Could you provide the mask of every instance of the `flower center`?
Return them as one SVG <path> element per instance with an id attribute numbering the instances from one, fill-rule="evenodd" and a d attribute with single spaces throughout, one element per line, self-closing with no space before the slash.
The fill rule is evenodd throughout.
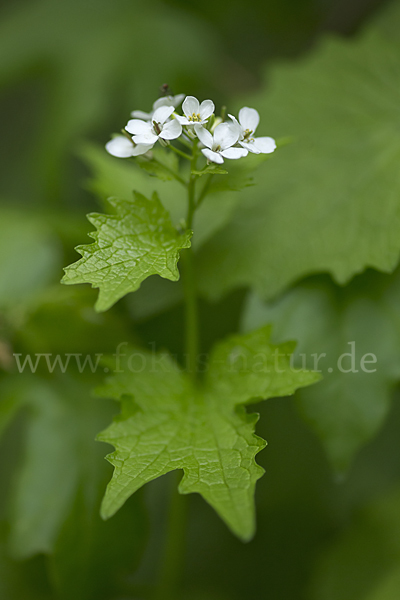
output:
<path id="1" fill-rule="evenodd" d="M 161 124 L 157 122 L 153 121 L 153 128 L 156 135 L 160 135 L 160 134 L 162 130 Z"/>
<path id="2" fill-rule="evenodd" d="M 217 152 L 221 151 L 221 147 L 220 145 L 216 145 L 218 146 L 214 147 L 213 151 Z"/>
<path id="3" fill-rule="evenodd" d="M 193 112 L 192 115 L 188 116 L 188 120 L 192 122 L 199 122 L 201 121 L 201 117 L 199 113 L 197 113 L 197 114 Z"/>
<path id="4" fill-rule="evenodd" d="M 253 130 L 251 130 L 247 128 L 243 133 L 243 141 L 252 141 L 251 137 L 249 137 L 253 134 Z"/>

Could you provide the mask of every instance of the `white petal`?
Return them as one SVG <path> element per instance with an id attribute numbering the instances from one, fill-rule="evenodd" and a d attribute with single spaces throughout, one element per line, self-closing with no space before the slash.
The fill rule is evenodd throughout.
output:
<path id="1" fill-rule="evenodd" d="M 218 164 L 222 164 L 224 161 L 222 157 L 219 153 L 213 151 L 207 148 L 203 149 L 202 148 L 202 152 L 207 159 Z"/>
<path id="2" fill-rule="evenodd" d="M 199 108 L 199 113 L 201 117 L 202 120 L 205 120 L 209 118 L 213 113 L 215 109 L 214 103 L 210 100 L 204 100 L 201 104 Z"/>
<path id="3" fill-rule="evenodd" d="M 174 107 L 178 107 L 181 104 L 185 97 L 185 94 L 179 94 L 172 97 L 172 104 Z"/>
<path id="4" fill-rule="evenodd" d="M 175 96 L 173 96 L 169 95 L 158 98 L 153 104 L 153 111 L 162 106 L 172 106 L 176 107 L 182 102 L 185 97 L 185 94 L 179 94 Z"/>
<path id="5" fill-rule="evenodd" d="M 276 143 L 274 139 L 270 137 L 258 137 L 260 138 L 255 138 L 254 143 L 255 147 L 262 153 L 273 153 L 276 148 Z"/>
<path id="6" fill-rule="evenodd" d="M 235 124 L 242 129 L 242 128 L 235 116 L 234 116 L 230 114 L 227 115 L 230 117 L 234 124 Z"/>
<path id="7" fill-rule="evenodd" d="M 142 120 L 136 119 L 131 119 L 133 120 L 129 120 L 126 126 L 126 130 L 130 133 L 136 135 L 143 135 L 149 133 L 151 133 L 151 125 L 148 123 Z"/>
<path id="8" fill-rule="evenodd" d="M 187 118 L 186 116 L 175 115 L 175 118 L 183 125 L 193 125 L 193 122 L 190 122 Z"/>
<path id="9" fill-rule="evenodd" d="M 184 113 L 187 117 L 192 116 L 193 112 L 196 116 L 198 114 L 200 110 L 199 102 L 196 97 L 191 96 L 187 96 L 184 101 L 182 105 L 182 108 Z"/>
<path id="10" fill-rule="evenodd" d="M 158 108 L 162 106 L 172 106 L 171 97 L 169 96 L 165 96 L 157 99 L 153 104 L 153 112 Z"/>
<path id="11" fill-rule="evenodd" d="M 242 142 L 244 141 L 239 141 L 239 144 L 244 148 L 252 153 L 256 154 L 260 154 L 261 153 L 259 149 L 255 146 L 254 141 L 250 141 Z"/>
<path id="12" fill-rule="evenodd" d="M 239 137 L 240 131 L 236 124 L 224 122 L 217 126 L 214 133 L 214 144 L 222 149 L 226 149 L 236 143 Z"/>
<path id="13" fill-rule="evenodd" d="M 125 158 L 129 157 L 133 155 L 134 147 L 133 143 L 128 140 L 125 136 L 119 135 L 121 136 L 117 136 L 108 142 L 105 147 L 108 153 L 116 157 Z"/>
<path id="14" fill-rule="evenodd" d="M 210 132 L 200 125 L 196 124 L 194 128 L 197 135 L 199 139 L 204 145 L 210 149 L 213 147 L 213 137 Z"/>
<path id="15" fill-rule="evenodd" d="M 131 112 L 131 116 L 136 119 L 139 119 L 147 121 L 151 120 L 151 118 L 153 114 L 153 112 L 147 113 L 143 111 L 139 110 L 135 110 Z"/>
<path id="16" fill-rule="evenodd" d="M 244 129 L 248 129 L 253 132 L 255 131 L 259 123 L 260 119 L 258 111 L 252 108 L 247 107 L 243 107 L 239 112 L 239 121 L 241 125 Z"/>
<path id="17" fill-rule="evenodd" d="M 238 159 L 244 157 L 248 155 L 248 153 L 247 149 L 241 148 L 233 148 L 231 147 L 221 152 L 222 156 L 228 159 Z"/>
<path id="18" fill-rule="evenodd" d="M 180 123 L 175 119 L 164 125 L 160 135 L 161 138 L 170 140 L 178 138 L 181 135 L 182 131 L 182 127 Z"/>
<path id="19" fill-rule="evenodd" d="M 169 105 L 170 106 L 162 106 L 156 109 L 156 110 L 153 115 L 152 120 L 160 124 L 164 124 L 174 111 L 174 107 Z"/>
<path id="20" fill-rule="evenodd" d="M 132 156 L 136 156 L 144 154 L 150 150 L 152 149 L 154 144 L 137 144 L 134 148 L 133 146 L 133 151 Z"/>
<path id="21" fill-rule="evenodd" d="M 142 144 L 153 145 L 157 142 L 158 138 L 158 136 L 150 132 L 149 134 L 141 135 L 137 135 L 133 136 L 133 141 L 137 144 Z"/>

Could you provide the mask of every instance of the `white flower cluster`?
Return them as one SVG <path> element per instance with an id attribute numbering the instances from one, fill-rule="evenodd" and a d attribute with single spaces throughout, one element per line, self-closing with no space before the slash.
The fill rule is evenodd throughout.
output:
<path id="1" fill-rule="evenodd" d="M 229 115 L 230 120 L 225 122 L 214 116 L 215 105 L 211 100 L 205 100 L 201 103 L 194 97 L 181 94 L 176 96 L 165 96 L 155 101 L 151 112 L 133 111 L 125 129 L 126 135 L 119 135 L 115 137 L 106 144 L 106 150 L 114 156 L 124 158 L 141 155 L 151 150 L 158 140 L 164 146 L 184 135 L 186 141 L 197 138 L 202 152 L 209 162 L 221 164 L 225 159 L 236 159 L 247 156 L 248 152 L 256 154 L 265 153 L 272 153 L 276 147 L 274 139 L 270 137 L 253 137 L 260 121 L 259 113 L 253 108 L 244 107 L 239 111 L 238 120 L 233 115 Z M 177 113 L 177 107 L 182 103 L 183 116 Z"/>

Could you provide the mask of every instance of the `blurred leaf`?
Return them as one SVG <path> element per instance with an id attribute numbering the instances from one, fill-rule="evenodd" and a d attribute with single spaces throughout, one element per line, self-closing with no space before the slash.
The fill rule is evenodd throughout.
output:
<path id="1" fill-rule="evenodd" d="M 179 280 L 179 272 L 177 266 L 180 250 L 190 247 L 191 231 L 180 235 L 172 224 L 169 216 L 155 193 L 150 201 L 135 191 L 134 201 L 110 199 L 109 203 L 117 214 L 113 215 L 89 214 L 89 220 L 98 230 L 90 236 L 96 241 L 91 245 L 78 247 L 77 251 L 82 254 L 82 259 L 65 269 L 64 284 L 90 283 L 101 291 L 95 308 L 99 311 L 105 311 L 126 294 L 139 288 L 142 281 L 151 275 L 157 274 L 173 281 Z"/>
<path id="2" fill-rule="evenodd" d="M 89 456 L 94 443 L 94 434 L 100 423 L 105 423 L 111 412 L 109 405 L 90 399 L 90 387 L 82 382 L 78 385 L 64 375 L 58 384 L 51 384 L 38 378 L 20 375 L 14 386 L 14 393 L 18 393 L 20 405 L 26 407 L 28 414 L 28 420 L 25 447 L 25 457 L 19 471 L 16 475 L 11 504 L 11 527 L 10 546 L 13 555 L 18 558 L 26 558 L 38 553 L 48 553 L 52 551 L 57 536 L 74 500 L 77 487 L 82 477 L 87 477 L 85 460 Z M 100 459 L 101 453 L 96 458 Z"/>
<path id="3" fill-rule="evenodd" d="M 316 382 L 318 375 L 306 371 L 294 373 L 289 367 L 289 362 L 285 357 L 274 370 L 270 368 L 277 351 L 293 349 L 292 343 L 279 347 L 269 344 L 270 329 L 266 328 L 242 337 L 233 337 L 217 346 L 211 357 L 204 385 L 197 387 L 167 354 L 157 355 L 133 350 L 123 358 L 117 372 L 98 393 L 122 402 L 122 411 L 110 427 L 98 436 L 99 440 L 112 444 L 116 449 L 108 458 L 115 470 L 102 505 L 102 516 L 110 518 L 135 491 L 151 480 L 176 469 L 184 469 L 184 476 L 179 487 L 180 494 L 199 492 L 240 539 L 247 540 L 253 536 L 255 527 L 254 498 L 255 484 L 264 471 L 255 463 L 254 456 L 265 446 L 265 442 L 253 434 L 257 416 L 247 414 L 242 405 L 272 397 L 292 394 L 297 388 Z"/>
<path id="4" fill-rule="evenodd" d="M 25 393 L 20 403 L 25 402 L 30 408 L 30 421 L 26 441 L 25 460 L 18 475 L 12 503 L 11 534 L 11 553 L 18 558 L 26 558 L 38 553 L 46 553 L 50 552 L 60 526 L 71 502 L 77 481 L 78 459 L 73 452 L 76 422 L 68 406 L 60 395 L 45 384 L 42 385 L 36 380 L 24 389 L 20 389 L 20 393 Z"/>
<path id="5" fill-rule="evenodd" d="M 132 317 L 135 321 L 147 319 L 161 314 L 167 310 L 172 308 L 179 304 L 183 301 L 183 287 L 181 281 L 175 282 L 162 278 L 156 277 L 151 277 L 144 281 L 139 290 L 134 294 L 128 296 L 126 302 Z"/>
<path id="6" fill-rule="evenodd" d="M 398 490 L 369 506 L 355 516 L 347 529 L 325 553 L 320 558 L 317 570 L 312 582 L 310 600 L 379 600 L 398 600 L 396 595 L 378 595 L 388 593 L 398 588 L 394 587 L 398 582 L 398 567 L 400 559 L 400 494 Z"/>
<path id="7" fill-rule="evenodd" d="M 79 397 L 79 412 L 74 426 L 75 434 L 75 459 L 79 468 L 79 481 L 73 503 L 70 503 L 68 512 L 49 559 L 51 577 L 59 600 L 92 600 L 109 599 L 121 583 L 120 579 L 127 573 L 132 573 L 142 553 L 147 536 L 147 520 L 144 506 L 140 495 L 132 501 L 112 521 L 105 523 L 99 516 L 101 499 L 109 476 L 109 465 L 102 460 L 104 456 L 103 449 L 100 445 L 94 442 L 95 431 L 104 426 L 105 422 L 111 415 L 111 407 L 98 399 Z"/>
<path id="8" fill-rule="evenodd" d="M 28 354 L 40 353 L 56 355 L 60 354 L 64 360 L 68 354 L 81 356 L 83 364 L 86 355 L 91 355 L 95 364 L 95 355 L 113 352 L 118 344 L 129 339 L 134 339 L 134 333 L 121 314 L 116 311 L 110 311 L 103 313 L 96 312 L 93 307 L 96 297 L 96 292 L 85 286 L 68 287 L 58 284 L 37 297 L 37 301 L 30 309 L 23 322 L 13 336 L 14 351 L 22 355 L 22 360 Z"/>
<path id="9" fill-rule="evenodd" d="M 268 89 L 245 99 L 241 103 L 258 108 L 261 115 L 260 133 L 277 137 L 291 135 L 296 142 L 279 150 L 258 174 L 258 185 L 246 192 L 231 222 L 210 241 L 201 253 L 200 261 L 202 288 L 205 294 L 216 297 L 235 287 L 250 286 L 262 297 L 270 298 L 300 278 L 318 272 L 330 272 L 337 282 L 343 283 L 369 266 L 390 273 L 398 263 L 400 248 L 400 184 L 399 171 L 400 149 L 399 122 L 400 48 L 399 35 L 386 35 L 382 25 L 370 26 L 362 36 L 354 40 L 328 39 L 307 57 L 295 63 L 275 66 L 268 82 Z M 393 3 L 386 16 L 395 32 L 400 25 L 399 3 Z"/>
<path id="10" fill-rule="evenodd" d="M 3 434 L 18 412 L 21 406 L 22 401 L 19 387 L 15 385 L 15 381 L 10 381 L 8 379 L 2 380 L 0 386 L 0 439 Z"/>
<path id="11" fill-rule="evenodd" d="M 38 557 L 31 561 L 22 563 L 13 561 L 8 555 L 6 540 L 8 532 L 8 528 L 5 523 L 0 523 L 0 597 L 5 600 L 55 600 L 46 581 L 46 574 L 44 561 L 42 557 Z"/>
<path id="12" fill-rule="evenodd" d="M 372 593 L 368 595 L 367 600 L 397 600 L 400 596 L 400 569 L 397 565 L 389 574 L 377 587 Z"/>
<path id="13" fill-rule="evenodd" d="M 94 441 L 95 433 L 108 422 L 112 414 L 112 408 L 108 402 L 90 398 L 91 383 L 80 378 L 79 383 L 65 375 L 51 383 L 38 378 L 24 377 L 24 383 L 18 386 L 22 404 L 28 409 L 28 419 L 24 461 L 15 477 L 15 484 L 11 499 L 10 546 L 13 557 L 26 559 L 38 553 L 53 554 L 52 567 L 57 586 L 61 582 L 60 598 L 68 598 L 68 591 L 74 590 L 73 597 L 83 599 L 99 597 L 101 585 L 108 590 L 123 566 L 132 568 L 132 562 L 142 550 L 146 527 L 141 503 L 137 502 L 112 525 L 105 526 L 98 514 L 101 496 L 108 476 L 108 469 L 104 461 L 102 448 Z M 110 542 L 118 530 L 122 547 L 131 549 L 125 561 L 121 558 L 116 566 L 119 549 Z M 101 564 L 102 576 L 97 572 Z M 104 580 L 109 577 L 107 586 Z"/>
<path id="14" fill-rule="evenodd" d="M 279 300 L 266 304 L 254 296 L 250 299 L 244 320 L 245 330 L 267 323 L 274 323 L 274 335 L 276 340 L 298 339 L 296 354 L 298 364 L 323 371 L 323 380 L 309 389 L 300 391 L 297 397 L 301 413 L 319 436 L 336 470 L 340 472 L 347 470 L 357 451 L 377 433 L 389 412 L 393 389 L 400 378 L 400 271 L 390 277 L 370 271 L 354 280 L 346 289 L 338 288 L 326 278 L 312 278 L 297 286 Z"/>
<path id="15" fill-rule="evenodd" d="M 213 30 L 200 20 L 155 0 L 151 6 L 144 1 L 117 0 L 111 3 L 107 0 L 89 0 L 83 3 L 79 0 L 37 0 L 19 3 L 4 15 L 0 28 L 0 85 L 11 84 L 26 77 L 27 73 L 41 77 L 46 83 L 47 100 L 32 156 L 32 171 L 50 200 L 65 174 L 65 158 L 74 143 L 90 131 L 99 132 L 99 126 L 111 111 L 124 109 L 128 111 L 137 108 L 146 108 L 142 103 L 153 103 L 160 84 L 167 80 L 172 86 L 191 83 L 195 75 L 181 75 L 196 73 L 196 84 L 207 81 L 219 72 L 218 57 L 223 54 L 218 39 Z M 118 130 L 124 123 L 115 122 L 115 126 Z M 128 102 L 140 103 L 129 107 Z M 151 51 L 148 45 L 151 39 Z"/>
<path id="16" fill-rule="evenodd" d="M 0 213 L 0 308 L 11 309 L 17 304 L 27 304 L 53 279 L 60 260 L 60 249 L 56 240 L 52 235 L 44 220 L 38 216 L 27 211 L 23 212 L 2 207 Z"/>
<path id="17" fill-rule="evenodd" d="M 109 600 L 121 588 L 127 575 L 132 575 L 142 554 L 147 536 L 147 520 L 144 506 L 140 495 L 131 501 L 110 521 L 104 522 L 99 515 L 100 501 L 106 482 L 101 478 L 102 488 L 99 487 L 99 477 L 96 471 L 104 472 L 104 467 L 96 451 L 84 459 L 87 465 L 76 500 L 59 536 L 53 553 L 49 560 L 54 587 L 60 600 Z"/>

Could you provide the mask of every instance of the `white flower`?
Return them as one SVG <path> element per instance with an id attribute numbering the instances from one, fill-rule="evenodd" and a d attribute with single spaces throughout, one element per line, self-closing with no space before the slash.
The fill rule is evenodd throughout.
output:
<path id="1" fill-rule="evenodd" d="M 126 158 L 139 155 L 144 154 L 153 147 L 153 144 L 135 144 L 126 137 L 122 135 L 118 135 L 112 139 L 107 143 L 105 147 L 108 153 L 116 157 L 122 158 Z"/>
<path id="2" fill-rule="evenodd" d="M 272 153 L 276 148 L 276 144 L 274 139 L 270 137 L 262 137 L 254 138 L 253 135 L 255 132 L 259 123 L 260 119 L 258 111 L 252 108 L 244 107 L 239 111 L 239 123 L 234 116 L 230 115 L 229 116 L 232 120 L 240 129 L 240 133 L 238 141 L 241 146 L 251 152 L 256 154 L 265 153 Z"/>
<path id="3" fill-rule="evenodd" d="M 133 141 L 137 144 L 150 144 L 154 145 L 158 139 L 167 140 L 177 139 L 182 134 L 182 128 L 180 123 L 176 119 L 168 120 L 174 111 L 174 106 L 160 106 L 154 113 L 150 122 L 138 119 L 132 119 L 127 123 L 126 130 L 133 135 Z"/>
<path id="4" fill-rule="evenodd" d="M 188 95 L 181 106 L 185 116 L 178 116 L 176 117 L 182 125 L 193 125 L 196 123 L 201 125 L 205 124 L 213 113 L 215 108 L 214 103 L 210 100 L 205 100 L 200 104 L 197 98 Z"/>
<path id="5" fill-rule="evenodd" d="M 153 107 L 151 112 L 149 113 L 139 110 L 132 111 L 131 116 L 134 118 L 143 119 L 141 120 L 151 121 L 155 111 L 162 106 L 172 106 L 175 108 L 182 103 L 182 102 L 186 94 L 179 94 L 175 96 L 166 96 L 159 98 L 153 103 Z"/>
<path id="6" fill-rule="evenodd" d="M 214 135 L 200 125 L 195 124 L 195 131 L 199 139 L 206 148 L 202 149 L 202 153 L 210 161 L 220 164 L 224 163 L 224 158 L 231 159 L 237 159 L 248 155 L 248 151 L 242 148 L 231 148 L 238 140 L 240 132 L 239 128 L 233 123 L 221 123 L 215 128 Z"/>

